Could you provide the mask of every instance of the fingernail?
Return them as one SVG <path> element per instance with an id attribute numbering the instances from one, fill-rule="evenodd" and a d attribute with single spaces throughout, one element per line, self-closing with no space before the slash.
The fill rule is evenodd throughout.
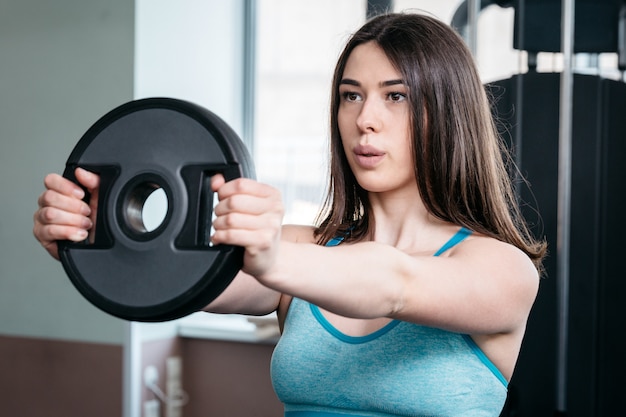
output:
<path id="1" fill-rule="evenodd" d="M 81 206 L 81 214 L 85 216 L 89 216 L 91 213 L 91 209 L 88 205 L 85 205 Z"/>
<path id="2" fill-rule="evenodd" d="M 77 198 L 82 199 L 84 198 L 85 194 L 83 190 L 79 188 L 75 188 L 73 191 L 73 193 Z"/>
<path id="3" fill-rule="evenodd" d="M 85 230 L 79 230 L 72 236 L 72 240 L 77 241 L 81 241 L 86 239 L 88 235 L 88 232 Z"/>
<path id="4" fill-rule="evenodd" d="M 91 229 L 91 228 L 93 225 L 93 221 L 89 218 L 85 217 L 83 221 L 83 225 L 82 226 L 85 231 Z"/>

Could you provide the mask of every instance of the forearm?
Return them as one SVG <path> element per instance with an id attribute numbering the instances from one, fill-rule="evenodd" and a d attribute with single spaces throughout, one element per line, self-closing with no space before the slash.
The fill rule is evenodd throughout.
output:
<path id="1" fill-rule="evenodd" d="M 395 248 L 371 242 L 335 247 L 325 247 L 313 244 L 298 244 L 282 242 L 276 266 L 258 280 L 276 291 L 304 299 L 332 312 L 348 317 L 361 318 L 392 317 L 401 305 L 405 278 L 403 257 L 407 257 Z"/>
<path id="2" fill-rule="evenodd" d="M 213 313 L 230 314 L 265 315 L 274 312 L 277 308 L 280 300 L 281 294 L 271 289 L 264 286 L 251 276 L 244 273 L 240 272 L 226 289 L 213 301 L 202 310 Z"/>

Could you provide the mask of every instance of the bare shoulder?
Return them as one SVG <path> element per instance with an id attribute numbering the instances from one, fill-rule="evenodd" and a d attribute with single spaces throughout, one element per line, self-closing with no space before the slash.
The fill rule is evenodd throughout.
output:
<path id="1" fill-rule="evenodd" d="M 281 233 L 282 233 L 282 239 L 289 242 L 298 243 L 315 243 L 315 238 L 314 233 L 315 229 L 313 226 L 303 225 L 283 225 Z"/>
<path id="2" fill-rule="evenodd" d="M 523 251 L 511 244 L 493 238 L 478 234 L 470 236 L 463 242 L 450 250 L 448 256 L 452 259 L 458 259 L 470 264 L 492 276 L 496 277 L 504 282 L 508 282 L 521 289 L 524 288 L 534 299 L 539 283 L 539 274 L 532 261 Z"/>
<path id="3" fill-rule="evenodd" d="M 455 256 L 483 258 L 484 257 L 486 261 L 498 263 L 502 262 L 514 266 L 524 266 L 528 267 L 536 273 L 536 271 L 531 260 L 523 251 L 511 244 L 486 236 L 479 234 L 472 234 L 463 242 L 453 248 L 450 252 L 450 256 Z"/>
<path id="4" fill-rule="evenodd" d="M 482 322 L 469 332 L 480 348 L 509 380 L 512 375 L 526 327 L 527 321 L 538 292 L 540 279 L 539 274 L 532 261 L 524 252 L 513 245 L 475 233 L 449 251 L 449 259 L 458 259 L 464 273 L 472 274 L 475 279 L 474 285 L 480 295 L 485 296 L 481 301 L 486 308 L 482 315 L 478 312 L 472 316 Z M 474 308 L 479 310 L 475 303 Z"/>

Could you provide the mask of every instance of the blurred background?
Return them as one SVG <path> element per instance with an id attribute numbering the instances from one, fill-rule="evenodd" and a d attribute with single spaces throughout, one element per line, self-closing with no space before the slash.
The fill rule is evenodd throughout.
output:
<path id="1" fill-rule="evenodd" d="M 278 416 L 283 412 L 269 383 L 269 359 L 278 334 L 274 317 L 256 318 L 196 314 L 181 320 L 159 324 L 131 323 L 110 316 L 92 306 L 75 290 L 59 263 L 50 258 L 32 236 L 32 218 L 46 173 L 63 171 L 68 155 L 85 131 L 105 113 L 124 102 L 145 97 L 175 97 L 195 102 L 217 113 L 239 134 L 253 155 L 258 179 L 281 188 L 287 211 L 285 222 L 312 224 L 326 189 L 330 83 L 334 64 L 346 40 L 368 17 L 387 11 L 412 11 L 430 14 L 455 27 L 471 47 L 482 77 L 494 99 L 494 110 L 503 136 L 530 185 L 519 183 L 519 196 L 535 234 L 547 237 L 551 251 L 503 416 L 613 416 L 622 414 L 621 393 L 626 390 L 622 306 L 626 282 L 619 260 L 626 248 L 621 238 L 619 214 L 625 205 L 624 179 L 626 91 L 626 7 L 623 0 L 576 0 L 572 59 L 562 53 L 562 5 L 560 0 L 463 1 L 451 0 L 235 0 L 226 2 L 215 0 L 0 0 L 0 270 L 0 399 L 5 405 L 2 415 L 25 416 L 223 417 Z M 571 75 L 571 96 L 563 95 L 563 74 Z M 569 166 L 563 167 L 563 139 L 570 145 Z M 571 193 L 560 199 L 565 174 L 571 184 Z M 563 106 L 570 105 L 571 117 L 564 119 Z M 564 139 L 562 130 L 569 125 L 572 132 Z M 563 229 L 571 240 L 562 241 Z"/>

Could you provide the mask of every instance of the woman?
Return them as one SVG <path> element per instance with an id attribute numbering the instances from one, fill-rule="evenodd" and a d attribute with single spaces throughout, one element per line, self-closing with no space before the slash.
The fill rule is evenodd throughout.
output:
<path id="1" fill-rule="evenodd" d="M 484 90 L 467 48 L 453 30 L 433 18 L 416 14 L 390 14 L 369 20 L 349 41 L 339 59 L 332 84 L 330 189 L 317 227 L 281 226 L 283 211 L 280 194 L 270 186 L 246 178 L 227 182 L 218 174 L 211 179 L 220 201 L 215 210 L 213 243 L 245 246 L 244 268 L 231 284 L 206 310 L 231 313 L 262 314 L 277 311 L 283 334 L 272 359 L 272 378 L 277 395 L 285 404 L 285 416 L 497 416 L 501 412 L 536 292 L 545 244 L 532 239 L 519 213 Z M 95 209 L 82 202 L 82 189 L 57 175 L 50 174 L 35 217 L 34 236 L 57 259 L 56 239 L 82 240 L 87 237 Z M 86 188 L 97 192 L 98 176 L 79 169 L 75 176 Z"/>

